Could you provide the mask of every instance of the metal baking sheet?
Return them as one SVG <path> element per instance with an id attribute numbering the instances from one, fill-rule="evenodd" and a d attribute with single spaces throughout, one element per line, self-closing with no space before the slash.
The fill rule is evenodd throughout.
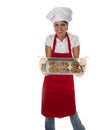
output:
<path id="1" fill-rule="evenodd" d="M 72 72 L 71 70 L 72 66 L 71 65 L 73 61 L 79 62 L 78 61 L 78 59 L 76 58 L 47 58 L 46 63 L 42 65 L 42 70 L 43 74 L 48 75 L 54 74 L 55 75 L 71 75 L 76 74 L 83 73 L 83 69 L 82 66 L 79 65 L 78 69 L 80 69 L 80 72 Z M 58 71 L 50 72 L 50 66 L 51 68 L 50 63 L 56 63 L 56 67 L 54 68 Z M 62 63 L 65 63 L 65 66 L 61 66 Z M 68 63 L 68 65 L 66 68 L 66 63 Z M 69 71 L 64 71 L 67 69 L 69 69 Z"/>

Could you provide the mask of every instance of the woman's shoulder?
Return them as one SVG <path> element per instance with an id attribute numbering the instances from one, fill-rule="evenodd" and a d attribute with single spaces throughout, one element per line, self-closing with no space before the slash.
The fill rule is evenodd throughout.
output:
<path id="1" fill-rule="evenodd" d="M 51 34 L 47 36 L 45 42 L 46 45 L 51 46 L 51 45 L 53 42 L 55 34 Z"/>
<path id="2" fill-rule="evenodd" d="M 79 39 L 79 37 L 78 36 L 74 34 L 68 33 L 69 37 L 72 39 Z"/>
<path id="3" fill-rule="evenodd" d="M 47 36 L 46 39 L 54 39 L 55 34 L 51 34 Z"/>
<path id="4" fill-rule="evenodd" d="M 74 47 L 78 46 L 79 45 L 80 45 L 79 37 L 76 35 L 68 33 L 69 37 L 71 41 L 71 43 L 73 46 Z"/>

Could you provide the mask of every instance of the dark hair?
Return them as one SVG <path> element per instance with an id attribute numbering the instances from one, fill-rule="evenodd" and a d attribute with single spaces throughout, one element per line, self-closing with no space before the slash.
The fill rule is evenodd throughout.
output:
<path id="1" fill-rule="evenodd" d="M 63 22 L 67 24 L 69 23 L 66 21 L 61 21 Z"/>

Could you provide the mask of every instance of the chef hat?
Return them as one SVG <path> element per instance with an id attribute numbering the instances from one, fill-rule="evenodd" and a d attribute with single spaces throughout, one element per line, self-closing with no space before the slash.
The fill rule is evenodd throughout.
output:
<path id="1" fill-rule="evenodd" d="M 52 22 L 59 21 L 63 21 L 70 22 L 72 19 L 72 13 L 71 9 L 70 9 L 66 7 L 55 7 L 57 8 L 53 8 L 47 15 L 47 19 L 48 19 Z"/>

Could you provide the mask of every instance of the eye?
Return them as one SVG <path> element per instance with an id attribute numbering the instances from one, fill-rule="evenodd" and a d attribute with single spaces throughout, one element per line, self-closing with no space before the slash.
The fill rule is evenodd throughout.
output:
<path id="1" fill-rule="evenodd" d="M 54 24 L 54 27 L 58 27 L 58 24 Z"/>
<path id="2" fill-rule="evenodd" d="M 62 27 L 67 26 L 64 24 L 59 25 Z"/>

